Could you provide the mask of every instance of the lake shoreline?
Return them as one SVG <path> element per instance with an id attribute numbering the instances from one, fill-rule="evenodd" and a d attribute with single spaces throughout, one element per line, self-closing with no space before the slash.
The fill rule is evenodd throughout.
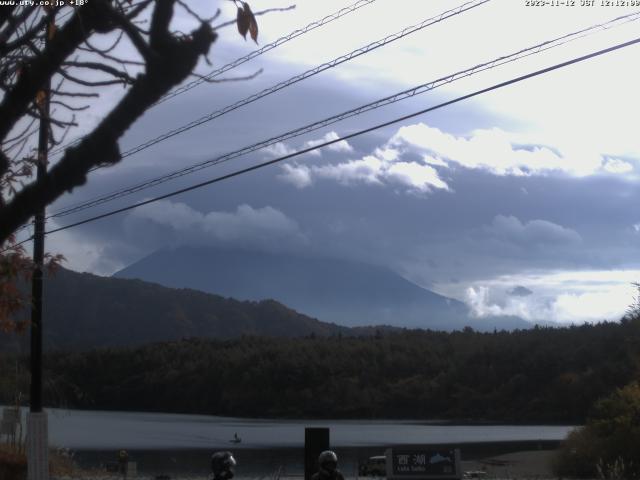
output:
<path id="1" fill-rule="evenodd" d="M 166 411 L 125 409 L 95 409 L 72 406 L 47 406 L 43 409 L 49 412 L 66 411 L 96 413 L 132 415 L 146 414 L 196 417 L 217 418 L 228 420 L 244 420 L 256 422 L 273 422 L 294 423 L 305 422 L 309 423 L 326 422 L 351 422 L 356 423 L 365 422 L 388 423 L 436 426 L 559 426 L 573 425 L 573 420 L 556 420 L 552 421 L 540 420 L 496 419 L 450 418 L 438 418 L 434 419 L 399 417 L 353 417 L 349 416 L 339 417 L 269 416 L 238 416 L 201 412 Z M 6 407 L 0 403 L 0 409 Z"/>
<path id="2" fill-rule="evenodd" d="M 530 440 L 508 441 L 466 442 L 450 443 L 392 444 L 349 446 L 339 446 L 331 447 L 337 450 L 352 451 L 362 451 L 377 450 L 400 445 L 404 448 L 409 448 L 428 445 L 432 447 L 451 448 L 460 448 L 474 457 L 510 453 L 525 450 L 555 450 L 563 442 L 559 440 Z M 160 454 L 168 452 L 202 452 L 219 450 L 224 448 L 208 448 L 176 447 L 174 448 L 133 448 L 126 451 L 131 452 L 146 452 Z M 304 446 L 277 446 L 261 448 L 245 447 L 241 444 L 231 444 L 225 449 L 248 453 L 259 451 L 287 451 L 304 450 Z M 91 452 L 120 451 L 116 449 L 90 448 L 74 448 L 75 452 Z"/>

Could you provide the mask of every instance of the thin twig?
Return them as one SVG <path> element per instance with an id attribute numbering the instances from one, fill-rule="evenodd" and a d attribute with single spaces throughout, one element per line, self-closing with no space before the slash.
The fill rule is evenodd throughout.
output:
<path id="1" fill-rule="evenodd" d="M 244 81 L 253 79 L 260 75 L 264 70 L 261 68 L 252 74 L 245 76 L 232 77 L 226 78 L 216 79 L 208 78 L 205 76 L 195 73 L 193 73 L 190 75 L 208 83 L 219 83 L 240 81 Z"/>
<path id="2" fill-rule="evenodd" d="M 96 62 L 87 62 L 67 61 L 63 63 L 63 67 L 68 67 L 88 69 L 101 71 L 108 74 L 120 79 L 126 83 L 132 83 L 136 80 L 130 76 L 125 72 L 119 70 L 111 66 L 102 63 Z"/>

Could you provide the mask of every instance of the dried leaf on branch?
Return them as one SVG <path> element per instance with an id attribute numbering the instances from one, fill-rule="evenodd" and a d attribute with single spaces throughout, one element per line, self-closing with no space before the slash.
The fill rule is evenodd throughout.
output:
<path id="1" fill-rule="evenodd" d="M 258 25 L 254 15 L 249 5 L 245 2 L 241 2 L 237 12 L 237 18 L 236 22 L 239 33 L 246 39 L 247 32 L 249 33 L 252 39 L 257 43 L 258 31 Z"/>

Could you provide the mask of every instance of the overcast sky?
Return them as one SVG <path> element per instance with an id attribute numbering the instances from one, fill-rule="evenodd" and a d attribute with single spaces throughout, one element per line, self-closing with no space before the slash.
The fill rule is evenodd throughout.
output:
<path id="1" fill-rule="evenodd" d="M 66 255 L 70 269 L 108 275 L 159 248 L 179 244 L 240 245 L 254 248 L 356 259 L 388 266 L 419 285 L 467 302 L 478 315 L 515 314 L 530 320 L 573 322 L 619 319 L 634 299 L 633 282 L 640 281 L 640 149 L 638 113 L 640 109 L 640 46 L 635 46 L 534 78 L 218 184 L 48 237 L 48 249 Z M 512 52 L 632 12 L 634 8 L 593 6 L 529 7 L 524 0 L 493 0 L 274 94 L 124 160 L 121 165 L 95 172 L 87 185 L 58 201 L 50 211 L 216 156 Z M 380 0 L 269 52 L 224 75 L 246 75 L 263 68 L 263 74 L 250 81 L 201 85 L 149 111 L 121 142 L 123 150 L 369 43 L 463 3 L 454 1 Z M 57 227 L 135 201 L 160 194 L 432 106 L 472 91 L 638 37 L 640 22 L 634 21 L 450 84 L 418 96 L 163 185 L 94 210 L 55 220 Z M 347 0 L 298 0 L 294 11 L 259 16 L 260 46 L 352 3 Z M 256 45 L 239 37 L 234 26 L 222 29 L 210 55 L 215 68 L 252 51 Z M 120 93 L 109 90 L 83 120 L 83 130 L 89 129 Z M 291 4 L 282 0 L 251 0 L 254 11 Z M 231 2 L 221 2 L 224 19 L 236 16 Z M 188 29 L 188 20 L 181 17 L 179 27 Z M 212 69 L 202 64 L 201 73 Z"/>

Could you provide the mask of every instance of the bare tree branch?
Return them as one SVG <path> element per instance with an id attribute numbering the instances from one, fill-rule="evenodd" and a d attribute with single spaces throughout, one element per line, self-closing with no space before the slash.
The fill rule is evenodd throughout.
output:
<path id="1" fill-rule="evenodd" d="M 101 57 L 114 62 L 125 65 L 131 65 L 144 66 L 145 62 L 138 61 L 127 59 L 117 57 L 108 53 L 113 49 L 100 50 L 94 49 L 93 45 L 92 45 L 87 41 L 88 42 L 84 42 L 89 46 L 87 47 L 80 46 L 79 49 L 85 51 L 98 54 Z M 124 33 L 121 31 L 120 39 Z"/>
<path id="2" fill-rule="evenodd" d="M 45 118 L 51 123 L 55 125 L 60 127 L 77 126 L 77 124 L 70 121 L 61 120 L 52 116 L 45 117 L 35 108 L 31 108 L 27 113 L 27 115 L 38 120 Z"/>
<path id="3" fill-rule="evenodd" d="M 207 18 L 203 18 L 192 9 L 191 9 L 187 3 L 181 0 L 177 0 L 179 5 L 196 20 L 202 23 L 208 23 L 208 24 L 212 23 L 215 19 L 219 17 L 221 11 L 219 8 L 216 12 L 212 17 Z"/>
<path id="4" fill-rule="evenodd" d="M 35 119 L 31 119 L 23 130 L 19 132 L 13 137 L 7 139 L 2 142 L 2 145 L 4 145 L 15 141 L 20 138 L 32 127 L 36 120 Z"/>
<path id="5" fill-rule="evenodd" d="M 174 0 L 157 2 L 153 13 L 150 43 L 154 53 L 148 60 L 146 72 L 138 76 L 123 98 L 96 128 L 76 146 L 68 148 L 62 158 L 46 175 L 42 181 L 29 184 L 19 191 L 0 211 L 0 243 L 4 242 L 13 231 L 28 220 L 35 208 L 49 204 L 65 192 L 85 183 L 87 174 L 91 168 L 99 165 L 117 163 L 121 158 L 117 141 L 128 128 L 152 105 L 165 93 L 180 83 L 192 72 L 201 56 L 207 54 L 211 45 L 216 40 L 216 35 L 208 24 L 203 24 L 186 39 L 178 39 L 168 30 L 173 13 Z M 74 37 L 76 47 L 84 39 L 78 35 Z M 110 7 L 106 15 L 113 15 L 114 9 Z"/>
<path id="6" fill-rule="evenodd" d="M 87 181 L 87 174 L 98 166 L 115 164 L 122 159 L 117 142 L 138 118 L 174 87 L 180 84 L 193 72 L 201 58 L 208 62 L 207 55 L 217 36 L 210 24 L 219 16 L 219 10 L 211 17 L 200 15 L 184 0 L 90 0 L 79 7 L 3 6 L 0 10 L 0 173 L 0 244 L 7 247 L 0 251 L 0 265 L 11 265 L 19 275 L 0 276 L 0 328 L 7 328 L 10 313 L 24 303 L 21 295 L 6 295 L 7 289 L 32 267 L 24 249 L 16 243 L 15 232 L 40 209 Z M 62 155 L 52 167 L 34 181 L 34 167 L 41 158 L 36 149 L 36 136 L 43 133 L 49 146 L 60 144 L 77 124 L 75 112 L 90 108 L 86 99 L 98 97 L 103 86 L 119 84 L 124 87 L 122 98 L 87 135 L 69 146 L 57 149 Z M 184 35 L 170 29 L 177 8 L 182 8 L 199 26 Z M 215 82 L 248 80 L 260 74 L 261 70 L 249 75 L 211 81 Z M 106 39 L 107 45 L 99 48 L 97 38 Z M 257 14 L 287 9 L 271 9 Z M 49 112 L 45 105 L 56 107 Z M 55 30 L 56 19 L 60 28 Z"/>
<path id="7" fill-rule="evenodd" d="M 114 19 L 118 25 L 127 35 L 142 57 L 148 62 L 152 60 L 154 56 L 154 53 L 136 27 L 130 22 L 128 18 L 124 16 L 119 12 L 113 10 Z M 170 1 L 172 0 L 165 0 Z"/>
<path id="8" fill-rule="evenodd" d="M 122 80 L 112 79 L 114 80 L 95 81 L 91 81 L 80 79 L 75 76 L 70 74 L 64 70 L 60 70 L 58 73 L 66 79 L 74 83 L 85 86 L 89 87 L 93 87 L 106 86 L 120 84 L 125 83 L 129 83 Z"/>
<path id="9" fill-rule="evenodd" d="M 105 64 L 97 62 L 88 62 L 68 61 L 63 62 L 63 67 L 71 67 L 102 71 L 120 79 L 121 82 L 129 83 L 133 83 L 134 79 L 125 72 L 119 70 L 115 68 Z"/>
<path id="10" fill-rule="evenodd" d="M 36 36 L 41 34 L 46 25 L 50 22 L 54 16 L 53 12 L 49 14 L 41 17 L 38 23 L 28 29 L 26 33 L 12 41 L 4 43 L 0 42 L 0 55 L 20 47 L 20 46 L 29 44 Z"/>
<path id="11" fill-rule="evenodd" d="M 14 88 L 5 95 L 0 105 L 0 140 L 6 137 L 13 125 L 26 111 L 29 104 L 43 85 L 60 67 L 62 63 L 87 37 L 89 33 L 82 24 L 93 26 L 98 31 L 110 28 L 108 22 L 104 20 L 112 10 L 108 0 L 94 0 L 77 9 L 77 13 L 57 33 L 40 56 L 32 60 L 25 68 L 24 74 L 20 76 Z"/>
<path id="12" fill-rule="evenodd" d="M 127 19 L 132 20 L 135 18 L 150 5 L 153 1 L 154 0 L 144 0 L 132 6 L 134 7 L 128 12 L 126 14 Z"/>
<path id="13" fill-rule="evenodd" d="M 59 105 L 68 110 L 73 111 L 83 111 L 89 109 L 90 107 L 89 105 L 85 105 L 80 107 L 73 106 L 59 100 L 51 100 L 51 104 Z"/>
<path id="14" fill-rule="evenodd" d="M 112 45 L 104 49 L 99 48 L 90 43 L 89 39 L 86 39 L 84 43 L 86 44 L 88 48 L 86 48 L 81 45 L 79 49 L 101 54 L 107 54 L 114 50 L 120 43 L 122 38 L 124 34 L 124 31 L 120 31 L 117 36 Z"/>
<path id="15" fill-rule="evenodd" d="M 29 6 L 22 10 L 17 17 L 13 17 L 13 15 L 6 16 L 6 22 L 7 24 L 5 28 L 0 34 L 0 45 L 5 44 L 9 39 L 18 29 L 22 25 L 35 9 L 35 6 Z"/>
<path id="16" fill-rule="evenodd" d="M 260 69 L 255 72 L 249 75 L 243 76 L 223 78 L 220 79 L 216 78 L 209 78 L 194 72 L 189 75 L 196 78 L 197 78 L 205 82 L 210 83 L 220 83 L 240 81 L 244 81 L 253 79 L 260 75 L 263 71 L 263 69 Z"/>
<path id="17" fill-rule="evenodd" d="M 64 91 L 53 89 L 50 91 L 56 96 L 80 97 L 87 98 L 95 98 L 99 97 L 99 94 L 94 92 L 80 92 Z"/>

